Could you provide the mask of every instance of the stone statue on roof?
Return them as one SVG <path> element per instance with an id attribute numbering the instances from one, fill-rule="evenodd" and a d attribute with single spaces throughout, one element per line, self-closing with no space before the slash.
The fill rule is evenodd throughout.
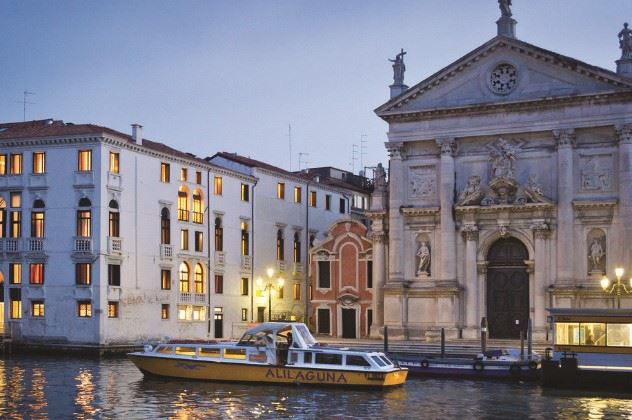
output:
<path id="1" fill-rule="evenodd" d="M 622 51 L 622 58 L 632 58 L 632 30 L 628 28 L 628 23 L 626 22 L 623 29 L 619 32 L 618 36 L 620 44 L 620 47 Z"/>
<path id="2" fill-rule="evenodd" d="M 393 63 L 392 67 L 394 72 L 394 85 L 404 85 L 404 78 L 405 66 L 404 62 L 403 57 L 406 53 L 402 48 L 400 52 L 396 55 L 395 59 L 388 59 Z"/>
<path id="3" fill-rule="evenodd" d="M 510 7 L 512 5 L 512 1 L 510 0 L 498 0 L 500 11 L 501 9 L 501 16 L 504 17 L 511 17 L 512 13 Z"/>

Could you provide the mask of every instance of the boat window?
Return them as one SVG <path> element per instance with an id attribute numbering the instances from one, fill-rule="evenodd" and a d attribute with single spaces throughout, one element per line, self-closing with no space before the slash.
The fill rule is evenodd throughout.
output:
<path id="1" fill-rule="evenodd" d="M 300 334 L 304 342 L 307 346 L 312 346 L 316 344 L 316 341 L 312 335 L 307 327 L 303 324 L 298 324 L 294 325 L 295 330 Z"/>
<path id="2" fill-rule="evenodd" d="M 369 362 L 362 356 L 356 355 L 347 355 L 346 360 L 346 364 L 350 366 L 370 366 Z"/>
<path id="3" fill-rule="evenodd" d="M 176 354 L 181 355 L 187 355 L 191 356 L 195 355 L 196 351 L 195 352 L 195 347 L 190 347 L 176 346 Z"/>
<path id="4" fill-rule="evenodd" d="M 382 359 L 378 356 L 371 356 L 372 360 L 376 363 L 379 365 L 377 366 L 384 367 L 385 365 L 385 364 Z"/>
<path id="5" fill-rule="evenodd" d="M 310 352 L 306 352 L 303 357 L 304 363 L 312 363 L 312 353 Z"/>
<path id="6" fill-rule="evenodd" d="M 246 357 L 246 349 L 240 349 L 226 348 L 224 352 L 224 357 L 228 359 L 245 359 Z"/>
<path id="7" fill-rule="evenodd" d="M 580 327 L 579 331 L 580 337 L 580 344 L 585 345 L 606 346 L 606 323 L 580 323 Z"/>
<path id="8" fill-rule="evenodd" d="M 289 357 L 288 363 L 293 364 L 297 363 L 298 361 L 298 354 L 295 352 L 290 352 Z"/>
<path id="9" fill-rule="evenodd" d="M 579 345 L 579 323 L 555 323 L 556 344 L 563 345 Z"/>
<path id="10" fill-rule="evenodd" d="M 173 347 L 171 346 L 159 346 L 156 350 L 156 352 L 163 353 L 173 353 Z"/>
<path id="11" fill-rule="evenodd" d="M 623 346 L 629 347 L 632 342 L 632 324 L 607 324 L 607 345 L 610 346 L 625 347 Z"/>
<path id="12" fill-rule="evenodd" d="M 342 356 L 341 354 L 325 353 L 316 353 L 315 358 L 315 362 L 318 364 L 342 365 Z"/>
<path id="13" fill-rule="evenodd" d="M 206 357 L 213 357 L 215 358 L 220 357 L 220 349 L 218 348 L 200 348 L 199 355 L 199 356 Z"/>
<path id="14" fill-rule="evenodd" d="M 392 361 L 391 361 L 384 355 L 380 355 L 380 357 L 384 362 L 387 366 L 393 364 Z"/>

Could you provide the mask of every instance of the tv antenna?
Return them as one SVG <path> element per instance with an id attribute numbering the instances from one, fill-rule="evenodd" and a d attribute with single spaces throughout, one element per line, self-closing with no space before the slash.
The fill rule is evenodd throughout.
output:
<path id="1" fill-rule="evenodd" d="M 367 135 L 365 134 L 361 134 L 360 139 L 360 166 L 361 170 L 364 170 L 364 156 L 368 153 L 366 152 L 367 146 L 366 147 L 367 141 L 367 139 L 366 141 Z"/>
<path id="2" fill-rule="evenodd" d="M 305 156 L 309 156 L 309 153 L 303 152 L 299 152 L 298 157 L 298 169 L 300 172 L 302 164 L 302 163 L 306 165 L 306 167 L 308 163 L 309 165 L 309 161 L 304 161 L 301 159 Z"/>
<path id="3" fill-rule="evenodd" d="M 14 101 L 14 102 L 23 104 L 23 121 L 26 121 L 26 108 L 27 104 L 35 104 L 35 102 L 31 102 L 27 100 L 29 95 L 36 95 L 34 94 L 36 93 L 25 90 L 23 92 L 23 100 L 21 101 Z"/>
<path id="4" fill-rule="evenodd" d="M 291 123 L 288 123 L 288 130 L 289 150 L 289 170 L 291 173 L 292 169 L 292 140 Z M 299 165 L 299 171 L 300 169 L 300 163 Z"/>
<path id="5" fill-rule="evenodd" d="M 355 163 L 358 158 L 357 157 L 359 149 L 359 146 L 356 144 L 352 144 L 352 152 L 350 165 L 351 167 L 351 172 L 354 173 L 355 171 Z"/>

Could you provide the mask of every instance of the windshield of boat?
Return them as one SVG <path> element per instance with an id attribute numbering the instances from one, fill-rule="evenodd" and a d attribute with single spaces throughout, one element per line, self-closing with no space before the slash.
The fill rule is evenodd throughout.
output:
<path id="1" fill-rule="evenodd" d="M 269 332 L 265 331 L 260 331 L 254 334 L 244 334 L 237 344 L 237 345 L 242 346 L 259 346 L 268 344 L 272 340 L 270 337 Z"/>
<path id="2" fill-rule="evenodd" d="M 317 343 L 313 336 L 311 334 L 308 328 L 303 324 L 296 324 L 295 326 L 294 324 L 294 329 L 299 333 L 304 342 L 307 346 L 313 346 Z"/>

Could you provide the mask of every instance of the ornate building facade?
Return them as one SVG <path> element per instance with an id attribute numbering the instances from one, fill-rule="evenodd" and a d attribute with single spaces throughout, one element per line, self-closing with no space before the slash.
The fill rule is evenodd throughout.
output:
<path id="1" fill-rule="evenodd" d="M 387 148 L 390 155 L 389 188 L 377 188 L 369 215 L 372 222 L 376 293 L 373 333 L 378 334 L 386 324 L 392 337 L 422 338 L 444 327 L 449 336 L 477 337 L 482 316 L 488 319 L 491 338 L 517 338 L 530 318 L 537 337 L 545 334 L 548 307 L 613 307 L 614 297 L 603 292 L 599 283 L 603 275 L 613 276 L 614 267 L 624 267 L 626 274 L 632 273 L 632 63 L 630 33 L 625 27 L 619 35 L 622 57 L 617 62 L 617 72 L 599 68 L 516 39 L 516 25 L 507 2 L 502 2 L 497 36 L 410 89 L 403 82 L 403 50 L 393 62 L 395 77 L 390 100 L 375 111 L 389 126 Z M 622 299 L 621 306 L 632 307 L 632 299 Z"/>

